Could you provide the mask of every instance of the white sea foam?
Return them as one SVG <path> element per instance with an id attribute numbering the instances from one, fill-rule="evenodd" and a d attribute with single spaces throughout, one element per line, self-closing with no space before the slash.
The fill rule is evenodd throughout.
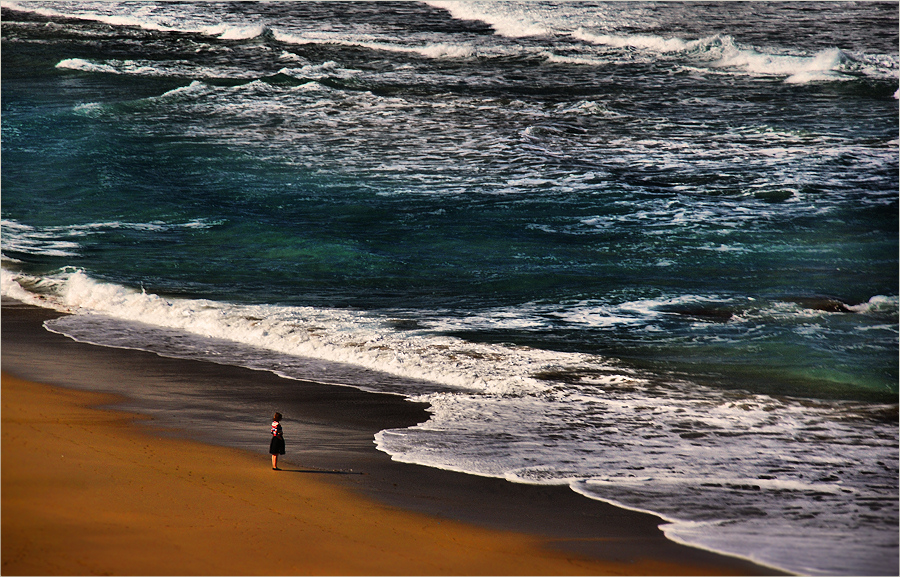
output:
<path id="1" fill-rule="evenodd" d="M 582 10 L 576 6 L 558 6 L 556 11 L 547 11 L 527 3 L 429 2 L 433 6 L 447 9 L 457 19 L 482 21 L 491 25 L 499 35 L 512 38 L 535 36 L 553 36 L 568 37 L 601 47 L 617 49 L 637 49 L 648 54 L 668 57 L 679 56 L 703 65 L 700 71 L 735 71 L 751 75 L 783 77 L 785 82 L 799 84 L 812 82 L 852 80 L 857 74 L 879 78 L 896 78 L 900 59 L 894 55 L 853 54 L 835 48 L 821 51 L 812 55 L 761 51 L 754 47 L 738 45 L 732 36 L 720 34 L 694 39 L 643 34 L 624 33 L 615 29 L 628 29 L 630 19 L 642 19 L 639 9 L 629 16 L 623 11 L 611 11 L 598 7 Z M 544 54 L 551 62 L 572 64 L 601 65 L 610 62 L 611 55 L 607 53 L 558 54 L 547 50 Z"/>
<path id="2" fill-rule="evenodd" d="M 897 432 L 888 425 L 854 425 L 854 404 L 802 403 L 760 395 L 707 389 L 690 383 L 662 382 L 592 355 L 473 343 L 441 335 L 457 329 L 538 327 L 554 319 L 600 327 L 637 325 L 672 316 L 671 308 L 716 300 L 693 297 L 639 301 L 613 306 L 587 302 L 560 312 L 536 306 L 482 312 L 463 319 L 452 316 L 400 320 L 356 311 L 298 307 L 236 305 L 206 300 L 169 298 L 94 280 L 80 271 L 68 269 L 47 277 L 32 277 L 2 269 L 2 294 L 75 314 L 50 322 L 50 329 L 98 344 L 144 348 L 166 354 L 237 364 L 309 378 L 311 369 L 290 372 L 291 358 L 305 358 L 349 365 L 402 378 L 387 387 L 380 378 L 370 382 L 373 389 L 400 393 L 431 405 L 432 419 L 411 429 L 381 431 L 376 437 L 377 446 L 397 460 L 533 484 L 566 484 L 591 497 L 658 513 L 673 523 L 665 530 L 674 538 L 749 557 L 773 549 L 762 558 L 793 570 L 815 565 L 801 554 L 781 555 L 775 544 L 808 516 L 826 520 L 804 529 L 818 536 L 830 516 L 844 520 L 860 498 L 881 508 L 881 514 L 896 514 L 883 505 L 892 497 L 871 486 L 879 474 L 890 478 Z M 747 513 L 729 523 L 730 539 L 720 539 L 696 527 L 723 522 L 736 508 Z M 755 535 L 755 509 L 768 520 L 768 538 L 742 540 L 741 535 Z M 862 521 L 858 539 L 843 537 L 842 546 L 849 553 L 871 534 Z M 864 307 L 896 307 L 896 298 L 875 297 Z M 161 224 L 101 223 L 93 226 L 165 226 Z M 154 331 L 175 331 L 188 337 L 154 337 Z M 437 392 L 419 384 L 429 381 L 449 388 Z M 35 231 L 13 222 L 8 227 L 22 233 Z M 855 446 L 851 455 L 840 450 L 848 441 Z M 199 221 L 183 226 L 207 226 Z"/>
<path id="3" fill-rule="evenodd" d="M 494 345 L 468 344 L 453 338 L 418 336 L 406 333 L 399 335 L 385 320 L 347 311 L 282 307 L 248 307 L 205 301 L 167 299 L 112 284 L 96 282 L 80 271 L 63 273 L 54 278 L 55 294 L 46 296 L 55 308 L 81 314 L 102 314 L 121 320 L 146 323 L 214 338 L 226 339 L 273 351 L 351 364 L 410 379 L 426 380 L 448 386 L 507 394 L 519 394 L 544 388 L 543 384 L 529 376 L 549 362 L 558 363 L 560 355 L 534 350 L 526 350 Z M 4 290 L 18 294 L 16 275 L 4 270 Z"/>
<path id="4" fill-rule="evenodd" d="M 81 253 L 80 238 L 106 230 L 125 229 L 148 231 L 162 231 L 180 227 L 193 228 L 205 228 L 216 225 L 204 220 L 196 220 L 181 224 L 174 224 L 160 222 L 140 223 L 130 223 L 115 221 L 67 226 L 34 227 L 11 220 L 1 220 L 0 224 L 3 234 L 3 250 L 7 252 L 18 252 L 58 257 L 78 257 Z"/>
<path id="5" fill-rule="evenodd" d="M 596 34 L 589 32 L 581 27 L 571 33 L 574 38 L 592 43 L 619 48 L 638 48 L 660 53 L 681 52 L 698 47 L 703 41 L 688 41 L 678 38 L 667 38 L 651 35 L 639 35 Z"/>
<path id="6" fill-rule="evenodd" d="M 9 9 L 52 17 L 62 17 L 100 22 L 114 26 L 127 26 L 151 31 L 174 32 L 195 32 L 224 39 L 244 39 L 253 38 L 263 33 L 265 26 L 258 23 L 247 23 L 243 21 L 224 23 L 216 20 L 222 15 L 206 9 L 202 3 L 181 3 L 175 11 L 161 10 L 153 3 L 131 4 L 105 1 L 61 2 L 20 2 L 9 0 L 3 0 L 1 5 Z"/>
<path id="7" fill-rule="evenodd" d="M 852 80 L 855 76 L 847 73 L 857 72 L 873 76 L 896 76 L 897 61 L 892 57 L 860 55 L 856 57 L 836 48 L 821 51 L 811 56 L 761 52 L 751 47 L 740 47 L 731 36 L 719 35 L 693 40 L 687 40 L 676 37 L 667 38 L 650 35 L 595 34 L 580 28 L 571 33 L 573 37 L 594 44 L 617 48 L 634 48 L 662 55 L 680 55 L 698 64 L 704 63 L 712 69 L 733 70 L 756 76 L 772 76 L 784 78 L 785 82 L 798 84 L 819 81 L 833 81 Z M 567 59 L 556 56 L 554 60 L 563 61 Z M 591 59 L 582 58 L 583 63 L 590 63 Z"/>
<path id="8" fill-rule="evenodd" d="M 214 89 L 210 86 L 200 81 L 194 80 L 187 86 L 179 87 L 168 91 L 159 96 L 158 98 L 163 99 L 180 98 L 185 97 L 192 98 L 198 95 L 208 93 Z"/>
<path id="9" fill-rule="evenodd" d="M 430 58 L 470 58 L 477 54 L 478 50 L 474 45 L 445 42 L 421 43 L 412 43 L 407 39 L 402 38 L 380 37 L 311 31 L 300 34 L 273 29 L 274 38 L 281 42 L 292 44 L 327 44 L 345 46 L 353 46 L 382 51 L 415 54 Z"/>
<path id="10" fill-rule="evenodd" d="M 897 79 L 900 59 L 895 55 L 853 53 L 835 48 L 821 51 L 815 54 L 767 52 L 755 47 L 738 45 L 730 35 L 720 34 L 695 39 L 621 32 L 647 18 L 640 9 L 628 10 L 597 6 L 587 9 L 575 5 L 559 5 L 552 11 L 527 3 L 475 2 L 430 2 L 434 6 L 448 10 L 453 17 L 464 20 L 478 20 L 490 24 L 500 36 L 511 38 L 540 37 L 564 37 L 582 41 L 589 45 L 618 49 L 636 49 L 652 56 L 687 58 L 706 73 L 721 72 L 780 77 L 789 83 L 850 80 L 858 76 Z M 176 14 L 149 5 L 123 10 L 119 4 L 102 2 L 67 3 L 40 2 L 26 3 L 4 0 L 2 6 L 52 17 L 82 18 L 119 26 L 132 26 L 148 30 L 194 32 L 226 40 L 245 40 L 255 38 L 269 31 L 277 41 L 296 44 L 327 44 L 357 46 L 378 50 L 413 53 L 432 58 L 469 58 L 475 56 L 505 56 L 515 53 L 541 53 L 553 62 L 598 65 L 609 62 L 610 55 L 587 50 L 577 54 L 558 54 L 551 50 L 484 42 L 466 44 L 423 38 L 408 39 L 380 34 L 361 34 L 347 30 L 324 31 L 290 24 L 264 23 L 250 19 L 221 21 L 225 15 L 196 8 L 190 3 Z M 111 72 L 103 64 L 72 63 L 71 68 Z"/>
<path id="11" fill-rule="evenodd" d="M 801 83 L 816 80 L 840 79 L 839 67 L 844 60 L 843 53 L 836 49 L 824 51 L 811 57 L 780 55 L 762 54 L 752 50 L 741 50 L 733 48 L 724 51 L 721 58 L 713 64 L 718 67 L 742 69 L 752 74 L 782 76 L 786 77 L 786 82 Z"/>
<path id="12" fill-rule="evenodd" d="M 61 239 L 54 231 L 41 230 L 4 219 L 0 224 L 3 230 L 3 251 L 9 251 L 58 257 L 69 257 L 78 256 L 80 245 L 76 242 Z"/>
<path id="13" fill-rule="evenodd" d="M 51 2 L 19 2 L 8 0 L 3 0 L 0 5 L 9 9 L 51 17 L 77 18 L 102 22 L 116 26 L 134 26 L 150 30 L 169 31 L 175 29 L 148 17 L 142 17 L 135 15 L 124 15 L 115 12 L 116 6 L 111 3 L 103 2 L 93 2 L 69 3 L 63 4 Z"/>
<path id="14" fill-rule="evenodd" d="M 288 60 L 298 62 L 305 60 L 300 56 L 294 53 L 287 51 L 282 51 L 278 59 Z"/>
<path id="15" fill-rule="evenodd" d="M 198 66 L 186 61 L 173 60 L 162 62 L 131 60 L 117 60 L 113 59 L 102 62 L 98 62 L 77 58 L 61 60 L 55 68 L 75 70 L 84 72 L 144 76 L 170 76 L 204 78 L 226 77 L 231 78 L 257 78 L 262 72 L 252 70 L 224 67 L 213 68 Z"/>
<path id="16" fill-rule="evenodd" d="M 453 17 L 462 20 L 479 20 L 490 24 L 498 34 L 512 38 L 519 38 L 531 36 L 541 36 L 553 33 L 550 28 L 535 19 L 535 11 L 524 9 L 519 4 L 511 3 L 472 2 L 440 1 L 430 1 L 429 5 L 447 10 Z"/>
<path id="17" fill-rule="evenodd" d="M 549 51 L 545 51 L 541 53 L 549 62 L 553 63 L 598 66 L 610 63 L 609 62 L 609 57 L 603 57 L 579 56 L 563 55 L 557 54 Z"/>
<path id="18" fill-rule="evenodd" d="M 625 373 L 610 369 L 605 360 L 596 356 L 499 345 L 477 344 L 439 335 L 466 330 L 541 329 L 545 324 L 559 322 L 593 328 L 625 326 L 643 327 L 699 312 L 698 322 L 717 322 L 703 316 L 704 306 L 712 310 L 722 306 L 723 300 L 686 296 L 670 299 L 627 302 L 617 305 L 588 302 L 545 310 L 537 306 L 488 311 L 462 319 L 435 316 L 414 330 L 398 332 L 389 320 L 352 311 L 288 307 L 254 307 L 200 300 L 167 299 L 121 286 L 94 281 L 82 272 L 67 270 L 41 281 L 54 289 L 41 292 L 42 300 L 58 309 L 85 314 L 99 314 L 125 321 L 141 322 L 213 338 L 224 339 L 281 353 L 351 364 L 400 377 L 493 394 L 515 395 L 535 394 L 548 388 L 546 380 L 534 378 L 536 374 L 572 371 L 597 385 L 592 379 L 619 378 Z M 163 231 L 172 226 L 161 223 L 111 223 L 68 228 L 65 247 L 77 255 L 79 237 L 114 228 Z M 44 248 L 40 243 L 50 232 L 21 227 L 5 235 L 4 250 L 58 251 L 58 243 Z M 737 317 L 754 324 L 761 315 L 780 314 L 778 306 L 772 309 L 734 308 Z M 4 289 L 22 295 L 15 287 L 18 276 L 4 270 Z M 896 307 L 896 299 L 874 298 L 870 307 Z M 804 310 L 788 303 L 784 313 L 802 317 Z M 207 227 L 214 224 L 199 221 L 177 225 L 190 228 Z M 804 311 L 811 318 L 823 314 L 819 311 Z M 37 281 L 27 278 L 22 281 L 29 286 Z"/>
<path id="19" fill-rule="evenodd" d="M 433 418 L 415 428 L 379 432 L 377 445 L 397 460 L 534 484 L 567 484 L 579 493 L 632 509 L 655 513 L 671 523 L 663 529 L 674 539 L 798 570 L 815 566 L 818 547 L 802 551 L 779 545 L 791 542 L 799 523 L 810 538 L 847 553 L 849 567 L 860 564 L 856 552 L 864 548 L 870 528 L 861 521 L 858 538 L 833 539 L 827 519 L 846 519 L 847 510 L 865 511 L 867 501 L 883 514 L 896 515 L 896 508 L 883 509 L 895 500 L 891 492 L 871 488 L 878 468 L 886 480 L 892 475 L 891 440 L 854 441 L 867 427 L 855 431 L 827 403 L 808 407 L 759 395 L 744 395 L 675 387 L 663 388 L 636 375 L 609 373 L 541 393 L 500 402 L 482 395 L 429 394 L 418 398 L 432 404 Z M 728 526 L 728 538 L 709 530 L 710 526 Z M 854 443 L 853 457 L 839 449 L 846 442 Z M 728 510 L 742 510 L 741 520 L 729 520 Z M 766 533 L 757 532 L 759 518 L 765 519 Z M 887 423 L 878 432 L 893 437 Z M 875 559 L 872 567 L 884 566 L 884 559 Z M 882 544 L 889 552 L 890 538 Z"/>
<path id="20" fill-rule="evenodd" d="M 72 58 L 60 61 L 56 66 L 56 68 L 60 68 L 84 71 L 89 72 L 98 72 L 119 74 L 119 72 L 116 68 L 107 64 L 99 64 L 78 58 Z"/>
<path id="21" fill-rule="evenodd" d="M 896 296 L 889 296 L 877 295 L 872 297 L 866 302 L 856 305 L 849 306 L 848 308 L 856 312 L 865 314 L 882 313 L 897 315 L 898 309 L 900 306 L 900 299 Z"/>
<path id="22" fill-rule="evenodd" d="M 318 64 L 307 64 L 299 68 L 286 67 L 279 70 L 278 73 L 298 78 L 312 79 L 319 80 L 332 77 L 346 79 L 352 78 L 356 76 L 358 71 L 341 67 L 335 61 L 328 61 Z"/>
<path id="23" fill-rule="evenodd" d="M 260 24 L 232 25 L 224 24 L 218 24 L 216 25 L 203 27 L 201 30 L 204 34 L 217 37 L 224 40 L 238 40 L 255 38 L 264 34 L 267 29 L 266 25 Z"/>

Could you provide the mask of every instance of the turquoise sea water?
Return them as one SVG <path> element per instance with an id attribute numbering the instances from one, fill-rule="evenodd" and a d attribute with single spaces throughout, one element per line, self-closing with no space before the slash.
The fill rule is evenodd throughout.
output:
<path id="1" fill-rule="evenodd" d="M 79 313 L 50 327 L 80 340 L 264 368 L 297 377 L 353 384 L 432 402 L 434 418 L 415 429 L 381 432 L 375 442 L 396 459 L 533 483 L 565 483 L 586 495 L 662 514 L 672 538 L 805 573 L 895 573 L 897 569 L 898 215 L 898 11 L 895 3 L 383 3 L 180 3 L 2 2 L 2 218 L 3 294 Z"/>

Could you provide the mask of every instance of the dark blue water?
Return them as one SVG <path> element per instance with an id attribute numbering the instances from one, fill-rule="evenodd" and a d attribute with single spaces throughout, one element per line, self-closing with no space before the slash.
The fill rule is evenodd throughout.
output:
<path id="1" fill-rule="evenodd" d="M 211 350 L 203 338 L 227 339 L 236 346 L 228 361 L 309 377 L 293 358 L 317 359 L 390 375 L 381 383 L 340 370 L 329 378 L 432 401 L 436 416 L 422 428 L 379 435 L 379 447 L 402 460 L 531 482 L 568 483 L 585 494 L 662 514 L 672 521 L 671 537 L 805 573 L 895 573 L 897 568 L 898 212 L 898 9 L 896 3 L 432 3 L 182 3 L 2 2 L 3 294 L 79 313 L 54 328 L 78 339 L 189 356 Z"/>

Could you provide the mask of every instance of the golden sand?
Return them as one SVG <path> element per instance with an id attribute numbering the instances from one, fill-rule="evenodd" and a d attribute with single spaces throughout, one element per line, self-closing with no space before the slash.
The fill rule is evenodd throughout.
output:
<path id="1" fill-rule="evenodd" d="M 541 537 L 486 529 L 392 508 L 360 496 L 311 472 L 272 471 L 269 457 L 167 437 L 135 424 L 146 417 L 94 407 L 116 401 L 112 396 L 64 389 L 22 380 L 2 374 L 2 574 L 142 574 L 146 575 L 321 574 L 512 574 L 700 574 L 712 568 L 684 566 L 652 560 L 630 563 L 604 563 L 553 550 Z"/>

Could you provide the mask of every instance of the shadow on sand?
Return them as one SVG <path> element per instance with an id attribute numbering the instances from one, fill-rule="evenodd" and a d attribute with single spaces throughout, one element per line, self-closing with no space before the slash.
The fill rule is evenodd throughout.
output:
<path id="1" fill-rule="evenodd" d="M 276 472 L 293 473 L 318 474 L 350 475 L 363 475 L 364 473 L 356 471 L 330 470 L 301 469 L 285 469 L 279 468 Z"/>

